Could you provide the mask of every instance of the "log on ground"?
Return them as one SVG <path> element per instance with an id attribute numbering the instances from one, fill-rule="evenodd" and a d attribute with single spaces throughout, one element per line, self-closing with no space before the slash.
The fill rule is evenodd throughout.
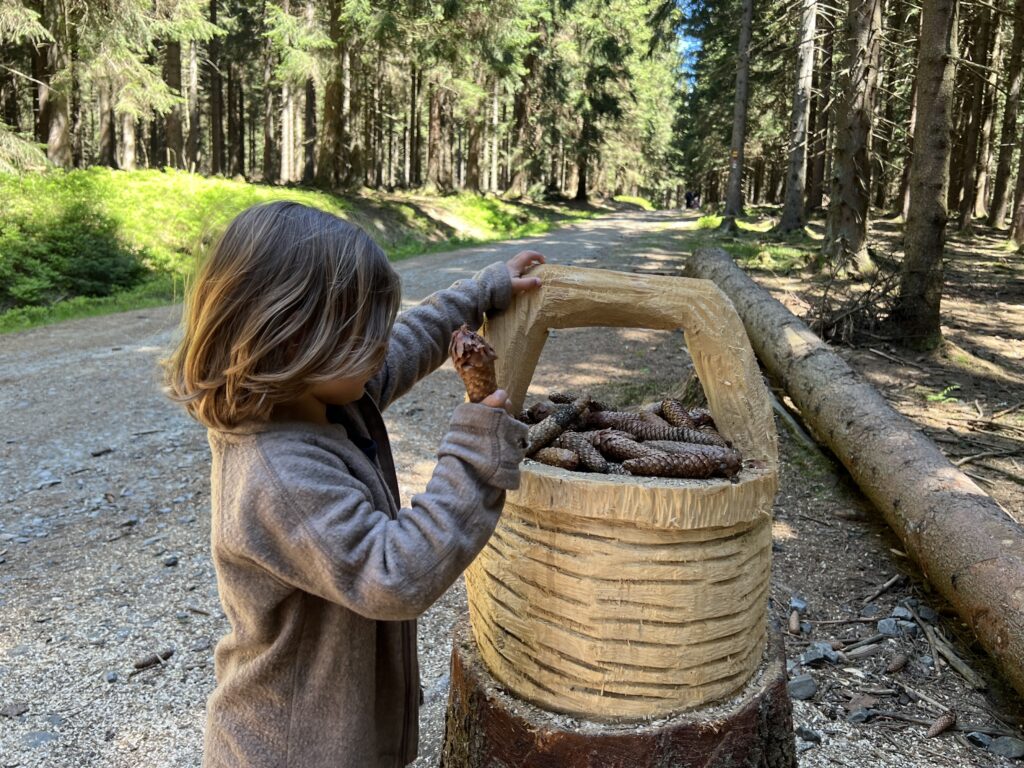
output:
<path id="1" fill-rule="evenodd" d="M 466 615 L 456 625 L 453 641 L 451 684 L 440 768 L 796 768 L 791 703 L 788 697 L 783 644 L 779 630 L 769 631 L 770 641 L 762 664 L 743 691 L 726 701 L 657 720 L 617 724 L 589 722 L 549 712 L 508 694 L 489 673 L 477 650 Z"/>
<path id="2" fill-rule="evenodd" d="M 721 248 L 701 248 L 688 260 L 688 275 L 712 280 L 729 296 L 743 321 L 754 350 L 771 377 L 781 383 L 819 439 L 825 442 L 842 462 L 864 493 L 879 509 L 927 578 L 957 611 L 1018 692 L 1024 695 L 1024 527 L 1010 518 L 981 488 L 955 467 L 915 424 L 891 407 L 884 397 L 824 344 L 808 327 L 747 276 Z"/>

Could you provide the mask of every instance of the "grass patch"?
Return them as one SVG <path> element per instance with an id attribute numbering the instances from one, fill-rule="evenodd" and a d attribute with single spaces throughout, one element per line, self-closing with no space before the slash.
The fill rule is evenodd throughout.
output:
<path id="1" fill-rule="evenodd" d="M 141 308 L 181 300 L 181 286 L 197 265 L 197 258 L 236 214 L 255 204 L 276 200 L 292 200 L 333 213 L 365 228 L 394 261 L 425 253 L 542 233 L 564 222 L 594 217 L 599 209 L 506 201 L 469 194 L 440 196 L 370 193 L 344 198 L 316 190 L 255 184 L 223 178 L 209 178 L 170 169 L 125 172 L 100 167 L 66 172 L 0 174 L 0 276 L 5 268 L 18 278 L 20 291 L 0 303 L 0 333 L 68 319 Z M 60 232 L 62 243 L 82 241 L 78 234 L 88 222 L 113 235 L 123 252 L 143 265 L 130 287 L 115 283 L 88 295 L 69 288 L 61 276 L 62 265 L 73 260 L 64 252 L 53 258 L 40 233 Z M 84 246 L 73 255 L 75 263 L 92 263 L 92 247 Z"/>
<path id="2" fill-rule="evenodd" d="M 620 203 L 635 206 L 644 211 L 653 211 L 657 209 L 648 199 L 637 196 L 623 195 L 613 196 L 613 201 Z"/>

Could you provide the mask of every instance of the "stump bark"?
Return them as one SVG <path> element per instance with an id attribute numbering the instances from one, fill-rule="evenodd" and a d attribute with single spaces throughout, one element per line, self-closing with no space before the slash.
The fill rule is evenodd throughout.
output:
<path id="1" fill-rule="evenodd" d="M 750 682 L 735 696 L 723 702 L 658 720 L 612 724 L 590 722 L 542 710 L 507 693 L 489 673 L 477 649 L 466 615 L 456 625 L 453 641 L 450 691 L 440 768 L 795 768 L 796 762 L 790 701 L 787 694 L 784 649 L 780 633 L 770 629 L 768 650 Z"/>
<path id="2" fill-rule="evenodd" d="M 796 317 L 745 274 L 721 248 L 701 248 L 688 260 L 689 275 L 712 280 L 728 295 L 743 320 L 753 348 L 770 375 L 781 383 L 817 436 L 833 450 L 865 494 L 876 504 L 928 579 L 954 607 L 1014 687 L 1024 695 L 1024 529 L 976 484 L 952 464 L 915 423 L 893 409 L 877 390 L 861 378 Z"/>

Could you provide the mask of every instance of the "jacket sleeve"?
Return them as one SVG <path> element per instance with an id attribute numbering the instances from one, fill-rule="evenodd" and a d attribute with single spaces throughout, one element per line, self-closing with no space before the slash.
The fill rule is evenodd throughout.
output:
<path id="1" fill-rule="evenodd" d="M 453 583 L 489 539 L 501 512 L 506 490 L 518 487 L 527 427 L 508 416 L 503 410 L 466 402 L 455 409 L 449 430 L 440 446 L 437 465 L 425 490 L 394 518 L 373 506 L 367 487 L 349 474 L 333 452 L 305 442 L 281 457 L 262 451 L 264 483 L 253 489 L 249 506 L 256 519 L 239 528 L 234 538 L 236 555 L 255 562 L 282 583 L 319 596 L 371 619 L 402 620 L 418 617 Z"/>
<path id="2" fill-rule="evenodd" d="M 481 325 L 486 312 L 504 310 L 512 299 L 512 282 L 504 263 L 495 263 L 480 272 L 472 278 L 458 281 L 449 288 L 433 293 L 419 305 L 401 313 L 395 323 L 384 364 L 379 372 L 367 385 L 366 390 L 382 411 L 392 402 L 407 392 L 413 385 L 443 364 L 446 360 L 451 334 L 464 323 L 475 329 Z"/>

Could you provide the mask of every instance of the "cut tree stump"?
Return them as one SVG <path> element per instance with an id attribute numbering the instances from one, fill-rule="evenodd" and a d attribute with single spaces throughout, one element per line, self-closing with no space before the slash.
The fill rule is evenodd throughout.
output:
<path id="1" fill-rule="evenodd" d="M 932 585 L 950 602 L 1019 693 L 1024 694 L 1024 528 L 1006 514 L 980 487 L 952 464 L 918 426 L 891 407 L 881 394 L 827 347 L 810 329 L 754 281 L 720 248 L 701 248 L 688 260 L 688 274 L 714 281 L 730 298 L 745 325 L 751 344 L 770 375 L 781 383 L 817 437 L 831 448 L 863 491 L 880 510 Z"/>
<path id="2" fill-rule="evenodd" d="M 797 765 L 783 644 L 779 630 L 769 630 L 769 642 L 764 658 L 747 685 L 739 693 L 726 701 L 656 720 L 615 724 L 590 722 L 543 710 L 509 694 L 490 674 L 478 652 L 466 615 L 456 625 L 453 641 L 450 690 L 440 768 L 793 768 Z"/>

